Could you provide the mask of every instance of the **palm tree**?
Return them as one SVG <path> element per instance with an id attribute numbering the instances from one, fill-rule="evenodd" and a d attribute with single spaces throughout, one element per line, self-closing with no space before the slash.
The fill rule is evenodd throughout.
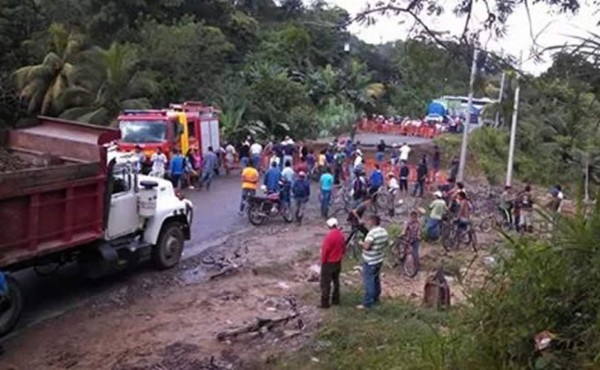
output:
<path id="1" fill-rule="evenodd" d="M 51 50 L 44 58 L 41 64 L 20 67 L 14 74 L 16 85 L 19 92 L 19 98 L 28 102 L 28 112 L 52 113 L 55 109 L 55 105 L 58 98 L 72 83 L 75 67 L 72 62 L 83 46 L 83 36 L 78 34 L 68 32 L 62 24 L 54 23 L 48 28 L 51 41 Z"/>
<path id="2" fill-rule="evenodd" d="M 82 73 L 81 79 L 77 85 L 66 90 L 61 97 L 61 103 L 64 108 L 68 108 L 61 114 L 61 118 L 75 119 L 80 121 L 104 125 L 114 123 L 117 116 L 123 109 L 141 109 L 150 107 L 150 103 L 147 97 L 155 92 L 157 88 L 155 81 L 147 74 L 140 71 L 136 71 L 139 60 L 135 49 L 129 45 L 114 43 L 107 49 L 97 49 L 90 53 L 91 60 L 90 72 L 92 66 L 101 73 L 95 76 L 92 72 Z"/>

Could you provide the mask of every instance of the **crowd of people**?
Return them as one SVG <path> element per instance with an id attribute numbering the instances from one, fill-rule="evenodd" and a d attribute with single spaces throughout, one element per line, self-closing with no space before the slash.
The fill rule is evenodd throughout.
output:
<path id="1" fill-rule="evenodd" d="M 151 176 L 163 177 L 168 176 L 176 187 L 186 186 L 210 188 L 211 179 L 223 167 L 227 175 L 237 162 L 241 167 L 241 196 L 239 213 L 244 216 L 248 199 L 261 190 L 268 196 L 275 195 L 279 206 L 295 210 L 296 220 L 300 223 L 303 211 L 311 196 L 311 178 L 317 182 L 321 216 L 330 230 L 322 243 L 321 258 L 321 307 L 326 308 L 339 303 L 339 278 L 342 260 L 349 242 L 357 232 L 362 236 L 362 266 L 364 285 L 363 301 L 359 308 L 369 308 L 378 303 L 381 292 L 380 275 L 384 252 L 389 243 L 389 234 L 382 225 L 380 216 L 372 212 L 374 203 L 379 195 L 389 197 L 387 214 L 394 218 L 396 203 L 409 196 L 425 198 L 428 182 L 439 184 L 426 216 L 415 210 L 410 210 L 401 235 L 411 247 L 413 260 L 418 270 L 420 242 L 423 238 L 434 241 L 440 237 L 440 228 L 444 219 L 450 218 L 459 231 L 464 231 L 470 228 L 474 205 L 463 183 L 455 181 L 458 171 L 458 158 L 452 158 L 446 180 L 441 184 L 437 181 L 441 165 L 441 151 L 436 145 L 431 156 L 424 155 L 412 161 L 418 163 L 413 177 L 408 163 L 414 150 L 407 143 L 387 145 L 382 139 L 376 147 L 374 164 L 368 168 L 360 143 L 349 140 L 339 142 L 335 140 L 317 154 L 310 148 L 286 136 L 281 142 L 269 142 L 263 145 L 249 136 L 236 147 L 230 143 L 215 152 L 211 147 L 203 155 L 194 147 L 185 155 L 176 150 L 169 161 L 159 148 L 151 157 Z M 507 224 L 519 231 L 526 231 L 529 226 L 533 204 L 531 189 L 529 185 L 515 195 L 508 186 L 501 195 L 498 204 Z M 331 203 L 336 191 L 347 191 L 351 200 L 347 221 L 350 226 L 348 236 L 344 234 L 337 219 L 328 217 Z M 563 194 L 560 185 L 553 189 L 553 210 L 560 211 Z M 409 189 L 411 178 L 413 187 Z"/>

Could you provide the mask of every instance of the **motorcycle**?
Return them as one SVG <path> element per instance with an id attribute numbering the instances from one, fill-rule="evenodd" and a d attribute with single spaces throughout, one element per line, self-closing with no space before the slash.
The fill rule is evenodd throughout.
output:
<path id="1" fill-rule="evenodd" d="M 258 226 L 264 223 L 266 219 L 276 217 L 281 215 L 286 223 L 291 223 L 294 219 L 293 213 L 290 207 L 280 201 L 278 192 L 267 195 L 254 195 L 249 197 L 247 201 L 248 203 L 248 219 L 252 225 Z"/>

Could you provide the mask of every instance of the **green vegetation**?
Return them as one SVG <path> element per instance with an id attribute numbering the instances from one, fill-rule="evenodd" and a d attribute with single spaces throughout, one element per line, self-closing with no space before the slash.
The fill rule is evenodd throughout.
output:
<path id="1" fill-rule="evenodd" d="M 386 301 L 369 312 L 359 311 L 354 307 L 361 302 L 359 291 L 344 295 L 342 306 L 334 308 L 327 313 L 327 325 L 319 334 L 315 344 L 310 348 L 278 362 L 272 367 L 278 369 L 422 369 L 444 369 L 443 348 L 438 347 L 446 342 L 438 330 L 448 324 L 449 313 L 417 308 L 410 304 L 400 301 Z"/>
<path id="2" fill-rule="evenodd" d="M 484 289 L 474 291 L 464 306 L 456 306 L 449 312 L 438 312 L 416 307 L 398 300 L 384 300 L 381 305 L 367 312 L 359 311 L 353 307 L 360 302 L 360 292 L 344 293 L 342 305 L 327 312 L 326 322 L 314 342 L 301 351 L 279 360 L 273 367 L 279 369 L 473 369 L 488 370 L 537 369 L 596 369 L 600 367 L 599 351 L 600 292 L 595 283 L 600 277 L 598 267 L 600 263 L 600 208 L 596 208 L 586 218 L 581 214 L 574 218 L 559 220 L 553 239 L 547 241 L 528 238 L 506 242 L 500 253 L 495 254 L 496 265 L 490 269 Z M 541 351 L 536 349 L 534 336 L 547 330 L 553 338 L 548 348 Z"/>

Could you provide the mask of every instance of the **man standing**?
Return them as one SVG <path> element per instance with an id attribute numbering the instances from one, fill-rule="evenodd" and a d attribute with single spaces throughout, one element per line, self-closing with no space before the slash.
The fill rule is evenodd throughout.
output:
<path id="1" fill-rule="evenodd" d="M 323 241 L 321 251 L 321 274 L 320 278 L 321 296 L 321 308 L 328 308 L 332 305 L 339 305 L 340 301 L 340 290 L 339 278 L 341 270 L 341 263 L 344 253 L 344 245 L 345 241 L 343 233 L 339 228 L 337 219 L 331 218 L 326 221 L 329 231 Z M 333 290 L 331 293 L 331 286 L 333 283 Z"/>
<path id="2" fill-rule="evenodd" d="M 292 165 L 294 160 L 293 157 L 296 150 L 295 144 L 293 140 L 288 136 L 287 135 L 285 139 L 283 142 L 282 141 L 284 158 L 283 159 L 284 163 L 288 162 L 289 161 Z"/>
<path id="3" fill-rule="evenodd" d="M 388 233 L 384 228 L 380 226 L 381 221 L 379 216 L 373 214 L 368 220 L 368 226 L 370 229 L 362 245 L 363 251 L 362 255 L 363 261 L 363 282 L 365 291 L 362 304 L 357 307 L 363 309 L 369 308 L 380 301 L 381 289 L 380 274 L 384 256 L 384 248 L 388 245 L 389 239 Z"/>
<path id="4" fill-rule="evenodd" d="M 384 177 L 382 172 L 381 172 L 379 164 L 375 164 L 375 168 L 374 169 L 371 173 L 369 182 L 370 188 L 369 190 L 371 195 L 375 195 L 384 183 Z"/>
<path id="5" fill-rule="evenodd" d="M 299 172 L 297 180 L 293 182 L 293 186 L 292 191 L 295 201 L 296 205 L 296 211 L 295 215 L 297 223 L 301 223 L 303 216 L 303 211 L 305 206 L 309 199 L 310 195 L 310 184 L 308 180 L 305 172 Z"/>
<path id="6" fill-rule="evenodd" d="M 400 193 L 408 193 L 408 182 L 410 173 L 410 169 L 405 161 L 402 161 L 402 162 L 399 173 L 399 185 Z"/>
<path id="7" fill-rule="evenodd" d="M 247 138 L 242 144 L 239 151 L 240 159 L 241 164 L 243 167 L 248 163 L 250 155 L 250 137 L 248 136 Z"/>
<path id="8" fill-rule="evenodd" d="M 146 156 L 142 150 L 141 146 L 140 145 L 136 145 L 134 151 L 134 160 L 135 158 L 134 168 L 136 172 L 141 174 L 144 168 L 144 165 L 146 160 Z"/>
<path id="9" fill-rule="evenodd" d="M 172 182 L 175 189 L 179 189 L 181 185 L 181 179 L 184 172 L 184 158 L 181 153 L 178 149 L 174 149 L 173 153 L 175 153 L 171 159 L 170 164 L 170 177 Z"/>
<path id="10" fill-rule="evenodd" d="M 324 173 L 320 176 L 320 190 L 321 210 L 321 214 L 323 218 L 328 218 L 328 212 L 331 200 L 332 192 L 334 184 L 334 178 L 330 171 L 329 167 L 325 167 Z"/>
<path id="11" fill-rule="evenodd" d="M 385 140 L 384 142 L 383 138 L 377 146 L 376 159 L 377 164 L 380 165 L 382 164 L 385 158 L 385 153 L 386 147 Z"/>
<path id="12" fill-rule="evenodd" d="M 291 184 L 294 180 L 295 179 L 295 175 L 294 171 L 291 166 L 291 162 L 287 161 L 286 163 L 285 161 L 285 166 L 282 172 L 281 171 L 281 176 L 287 181 Z"/>
<path id="13" fill-rule="evenodd" d="M 418 197 L 423 197 L 424 191 L 424 187 L 427 179 L 428 173 L 428 169 L 425 161 L 421 161 L 417 169 L 417 177 L 414 189 L 413 190 L 413 196 L 417 196 L 417 192 L 418 193 Z"/>
<path id="14" fill-rule="evenodd" d="M 403 235 L 406 238 L 412 249 L 413 261 L 417 271 L 419 270 L 420 264 L 419 253 L 421 234 L 421 225 L 419 221 L 417 211 L 410 211 L 410 219 L 406 223 L 404 228 Z"/>
<path id="15" fill-rule="evenodd" d="M 262 152 L 262 145 L 257 142 L 254 142 L 250 147 L 249 153 L 250 152 L 251 161 L 254 167 L 255 168 L 260 171 L 260 164 Z"/>
<path id="16" fill-rule="evenodd" d="M 399 150 L 400 154 L 400 158 L 399 156 L 400 161 L 408 162 L 409 155 L 411 151 L 411 149 L 409 145 L 405 142 L 406 143 L 403 143 Z"/>
<path id="17" fill-rule="evenodd" d="M 427 219 L 426 232 L 427 238 L 430 240 L 437 240 L 439 236 L 441 222 L 444 214 L 446 211 L 446 204 L 443 198 L 443 193 L 439 191 L 434 192 L 435 200 L 431 203 L 430 207 L 430 214 L 428 220 Z"/>
<path id="18" fill-rule="evenodd" d="M 218 160 L 217 156 L 214 152 L 212 146 L 208 146 L 208 152 L 204 155 L 203 166 L 203 174 L 202 178 L 201 185 L 206 185 L 206 190 L 210 190 L 210 186 L 214 172 L 218 165 Z"/>
<path id="19" fill-rule="evenodd" d="M 258 171 L 253 167 L 251 163 L 248 163 L 242 171 L 241 177 L 242 179 L 242 188 L 240 210 L 240 214 L 243 214 L 247 200 L 251 196 L 255 195 L 259 177 Z"/>
<path id="20" fill-rule="evenodd" d="M 167 158 L 160 147 L 157 147 L 156 150 L 151 159 L 152 163 L 152 170 L 150 176 L 161 178 L 164 178 L 166 165 L 167 163 Z"/>

